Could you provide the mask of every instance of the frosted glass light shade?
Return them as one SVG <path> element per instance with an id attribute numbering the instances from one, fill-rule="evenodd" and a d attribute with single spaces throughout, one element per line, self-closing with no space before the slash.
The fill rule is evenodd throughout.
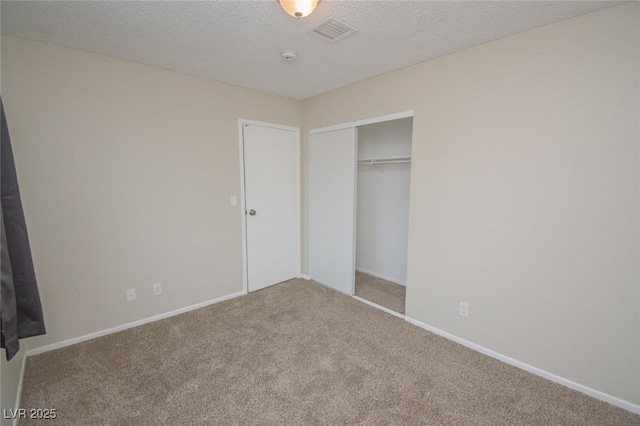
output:
<path id="1" fill-rule="evenodd" d="M 319 0 L 279 0 L 281 7 L 290 15 L 294 17 L 299 18 L 305 17 L 312 13 L 318 4 Z"/>

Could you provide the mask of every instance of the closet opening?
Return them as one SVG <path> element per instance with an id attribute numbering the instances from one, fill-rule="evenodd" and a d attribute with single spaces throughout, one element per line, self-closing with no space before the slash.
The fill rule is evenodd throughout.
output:
<path id="1" fill-rule="evenodd" d="M 394 315 L 404 317 L 405 291 L 407 268 L 409 199 L 413 120 L 413 110 L 310 130 L 308 150 L 309 166 L 308 250 L 310 279 Z"/>
<path id="2" fill-rule="evenodd" d="M 410 179 L 413 117 L 357 126 L 356 220 L 355 231 L 355 297 L 391 313 L 404 315 L 406 291 Z"/>

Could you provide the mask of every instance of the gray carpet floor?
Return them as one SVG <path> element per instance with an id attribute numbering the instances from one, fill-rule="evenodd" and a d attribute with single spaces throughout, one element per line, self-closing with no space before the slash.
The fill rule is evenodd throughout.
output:
<path id="1" fill-rule="evenodd" d="M 405 311 L 405 304 L 406 290 L 405 286 L 393 283 L 383 279 L 372 276 L 368 274 L 356 271 L 355 284 L 355 294 L 360 297 L 404 315 Z"/>
<path id="2" fill-rule="evenodd" d="M 58 425 L 164 425 L 252 424 L 295 425 L 301 424 L 496 425 L 640 425 L 640 417 L 485 356 L 313 282 L 293 280 L 248 295 L 177 316 L 28 358 L 21 406 L 25 408 L 56 408 Z M 19 425 L 43 422 L 25 420 Z"/>

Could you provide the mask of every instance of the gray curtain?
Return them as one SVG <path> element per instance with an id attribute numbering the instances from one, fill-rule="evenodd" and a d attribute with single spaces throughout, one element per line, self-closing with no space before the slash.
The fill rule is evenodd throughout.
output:
<path id="1" fill-rule="evenodd" d="M 12 150 L 4 109 L 0 98 L 1 120 L 0 185 L 1 232 L 0 249 L 0 316 L 1 346 L 5 349 L 8 361 L 19 351 L 19 339 L 39 335 L 45 334 L 45 326 L 32 258 L 21 200 Z"/>

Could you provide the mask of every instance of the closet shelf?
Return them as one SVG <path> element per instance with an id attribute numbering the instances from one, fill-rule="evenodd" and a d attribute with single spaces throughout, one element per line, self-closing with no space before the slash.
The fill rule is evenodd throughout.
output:
<path id="1" fill-rule="evenodd" d="M 384 158 L 368 159 L 358 160 L 358 165 L 363 165 L 376 166 L 380 172 L 384 174 L 383 165 L 400 164 L 411 164 L 411 157 L 390 157 L 388 158 Z"/>
<path id="2" fill-rule="evenodd" d="M 411 162 L 411 157 L 394 157 L 392 158 L 384 158 L 368 159 L 358 160 L 358 164 L 368 165 L 372 165 L 397 164 L 403 164 Z"/>
<path id="3" fill-rule="evenodd" d="M 390 164 L 411 164 L 411 157 L 389 157 L 387 158 L 371 158 L 364 160 L 358 160 L 358 165 L 372 166 L 376 166 L 380 172 L 380 173 L 384 174 L 384 170 L 382 166 Z"/>

